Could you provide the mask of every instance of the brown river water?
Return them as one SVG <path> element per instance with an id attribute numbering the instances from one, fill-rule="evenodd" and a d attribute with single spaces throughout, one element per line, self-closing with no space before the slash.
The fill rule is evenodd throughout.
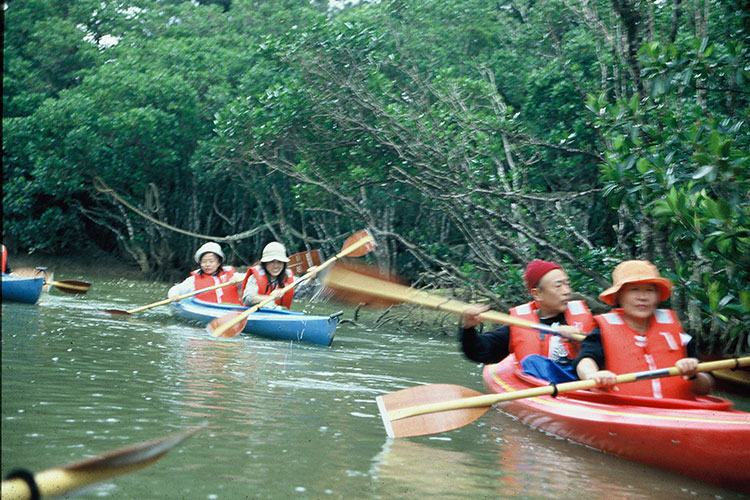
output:
<path id="1" fill-rule="evenodd" d="M 81 279 L 95 283 L 85 296 L 65 295 L 55 290 L 43 295 L 38 305 L 2 303 L 2 474 L 18 467 L 39 471 L 206 424 L 200 432 L 147 468 L 88 488 L 81 498 L 184 499 L 251 499 L 550 498 L 561 499 L 743 498 L 739 493 L 595 451 L 527 427 L 494 408 L 472 424 L 452 432 L 410 439 L 387 439 L 377 408 L 375 396 L 419 384 L 452 383 L 483 391 L 480 367 L 464 359 L 457 349 L 455 337 L 426 329 L 413 330 L 390 324 L 374 329 L 376 312 L 366 312 L 353 321 L 354 310 L 337 304 L 296 302 L 293 308 L 324 315 L 343 309 L 346 322 L 339 326 L 331 348 L 242 336 L 229 340 L 215 340 L 203 329 L 173 319 L 167 306 L 151 309 L 126 317 L 109 316 L 103 309 L 130 309 L 164 299 L 169 284 L 83 273 L 55 273 L 55 279 Z M 742 409 L 750 409 L 750 399 L 731 396 Z"/>

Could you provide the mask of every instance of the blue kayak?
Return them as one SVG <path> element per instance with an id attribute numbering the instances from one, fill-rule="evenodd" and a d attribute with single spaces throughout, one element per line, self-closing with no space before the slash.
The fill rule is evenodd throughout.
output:
<path id="1" fill-rule="evenodd" d="M 332 342 L 341 312 L 327 316 L 316 316 L 294 311 L 271 309 L 261 309 L 249 315 L 243 333 L 252 334 L 271 339 L 280 340 L 305 342 L 320 345 L 329 346 Z M 231 304 L 216 304 L 191 297 L 171 304 L 173 314 L 185 320 L 202 325 L 206 325 L 216 318 L 232 312 L 241 312 L 247 310 L 247 307 Z"/>
<path id="2" fill-rule="evenodd" d="M 45 277 L 30 278 L 26 278 L 4 273 L 2 275 L 2 301 L 12 301 L 33 304 L 37 302 L 41 294 L 45 281 Z"/>

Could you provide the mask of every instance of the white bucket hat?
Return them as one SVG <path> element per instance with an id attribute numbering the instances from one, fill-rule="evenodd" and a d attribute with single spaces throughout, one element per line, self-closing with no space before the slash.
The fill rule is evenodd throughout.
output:
<path id="1" fill-rule="evenodd" d="M 261 262 L 269 262 L 275 260 L 286 263 L 289 262 L 284 245 L 278 242 L 272 242 L 266 245 L 262 253 Z"/>
<path id="2" fill-rule="evenodd" d="M 196 263 L 200 263 L 201 256 L 206 253 L 213 253 L 219 256 L 222 260 L 225 260 L 225 256 L 219 244 L 214 242 L 209 242 L 202 245 L 195 253 L 194 258 Z"/>

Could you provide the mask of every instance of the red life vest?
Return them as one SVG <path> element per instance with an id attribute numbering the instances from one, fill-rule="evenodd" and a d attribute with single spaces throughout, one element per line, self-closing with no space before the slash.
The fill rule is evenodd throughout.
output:
<path id="1" fill-rule="evenodd" d="M 2 246 L 2 273 L 6 273 L 7 255 L 7 249 L 3 244 Z"/>
<path id="2" fill-rule="evenodd" d="M 275 281 L 270 287 L 268 276 L 260 265 L 249 268 L 242 282 L 242 290 L 243 296 L 249 276 L 253 275 L 257 284 L 259 295 L 268 295 L 279 287 Z M 275 303 L 289 309 L 291 305 L 294 294 L 294 288 L 285 293 L 282 297 L 276 300 Z M 294 282 L 294 274 L 287 268 L 283 282 L 283 288 Z"/>
<path id="3" fill-rule="evenodd" d="M 235 269 L 231 266 L 223 266 L 217 275 L 209 275 L 197 270 L 190 273 L 194 278 L 194 282 L 196 290 L 213 286 L 225 283 L 234 277 L 235 273 Z M 205 292 L 195 295 L 198 299 L 214 303 L 226 303 L 241 304 L 238 290 L 236 285 L 228 285 L 228 286 Z"/>
<path id="4" fill-rule="evenodd" d="M 672 367 L 679 360 L 687 357 L 686 345 L 687 341 L 680 323 L 675 313 L 671 310 L 657 309 L 645 334 L 634 331 L 625 321 L 622 315 L 622 309 L 616 309 L 608 313 L 594 317 L 600 329 L 605 359 L 606 369 L 618 374 L 651 370 Z M 664 398 L 694 399 L 691 389 L 691 383 L 676 376 L 640 381 L 619 385 L 619 394 Z"/>
<path id="5" fill-rule="evenodd" d="M 580 347 L 579 343 L 566 341 L 560 342 L 556 341 L 549 342 L 554 335 L 542 333 L 532 329 L 511 325 L 510 351 L 515 353 L 516 359 L 520 361 L 530 354 L 536 354 L 557 360 L 562 357 L 574 358 L 577 354 Z M 583 301 L 569 301 L 564 315 L 568 325 L 577 327 L 581 332 L 588 333 L 594 328 L 595 324 L 592 315 Z M 519 318 L 539 324 L 538 307 L 537 302 L 533 301 L 510 309 L 510 315 Z M 552 352 L 561 349 L 565 352 Z"/>

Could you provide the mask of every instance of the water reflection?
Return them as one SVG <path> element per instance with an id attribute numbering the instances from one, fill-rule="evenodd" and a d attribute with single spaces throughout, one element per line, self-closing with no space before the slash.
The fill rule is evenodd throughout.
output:
<path id="1" fill-rule="evenodd" d="M 244 337 L 218 342 L 201 329 L 175 321 L 165 306 L 117 318 L 101 311 L 108 308 L 131 309 L 163 298 L 168 285 L 124 280 L 99 281 L 89 276 L 74 277 L 95 283 L 86 296 L 46 294 L 37 306 L 2 304 L 2 473 L 19 466 L 39 470 L 207 422 L 209 427 L 152 468 L 95 489 L 96 497 L 125 498 L 268 498 L 272 499 L 363 498 L 655 498 L 741 498 L 739 494 L 596 452 L 533 430 L 494 410 L 470 426 L 440 436 L 388 441 L 375 404 L 376 395 L 424 383 L 454 383 L 481 390 L 481 369 L 461 358 L 453 338 L 406 331 L 396 327 L 369 328 L 366 320 L 340 325 L 331 348 Z M 323 304 L 307 307 L 312 313 L 327 314 L 341 307 Z"/>
<path id="2" fill-rule="evenodd" d="M 403 498 L 411 492 L 419 492 L 421 496 L 436 498 L 466 498 L 481 489 L 482 478 L 470 454 L 466 452 L 441 448 L 436 444 L 418 442 L 406 439 L 396 439 L 388 438 L 381 451 L 373 460 L 373 465 L 370 472 L 374 480 L 380 484 L 385 496 L 391 498 Z"/>
<path id="3" fill-rule="evenodd" d="M 369 472 L 387 498 L 404 498 L 413 492 L 437 498 L 533 498 L 570 499 L 604 498 L 620 500 L 666 498 L 673 499 L 686 498 L 744 498 L 739 493 L 714 487 L 705 483 L 662 471 L 658 469 L 608 455 L 532 429 L 504 414 L 491 411 L 476 428 L 428 437 L 397 439 L 387 438 L 378 454 L 374 458 Z"/>
<path id="4" fill-rule="evenodd" d="M 196 410 L 182 412 L 186 416 L 210 417 L 211 412 L 206 410 L 225 410 L 231 402 L 227 396 L 230 387 L 228 382 L 223 381 L 228 366 L 232 361 L 232 356 L 236 361 L 236 349 L 233 351 L 223 348 L 220 352 L 215 344 L 209 345 L 210 340 L 200 339 L 191 339 L 184 346 L 184 371 L 178 375 L 178 382 L 184 385 L 186 393 L 182 396 L 182 404 Z"/>

